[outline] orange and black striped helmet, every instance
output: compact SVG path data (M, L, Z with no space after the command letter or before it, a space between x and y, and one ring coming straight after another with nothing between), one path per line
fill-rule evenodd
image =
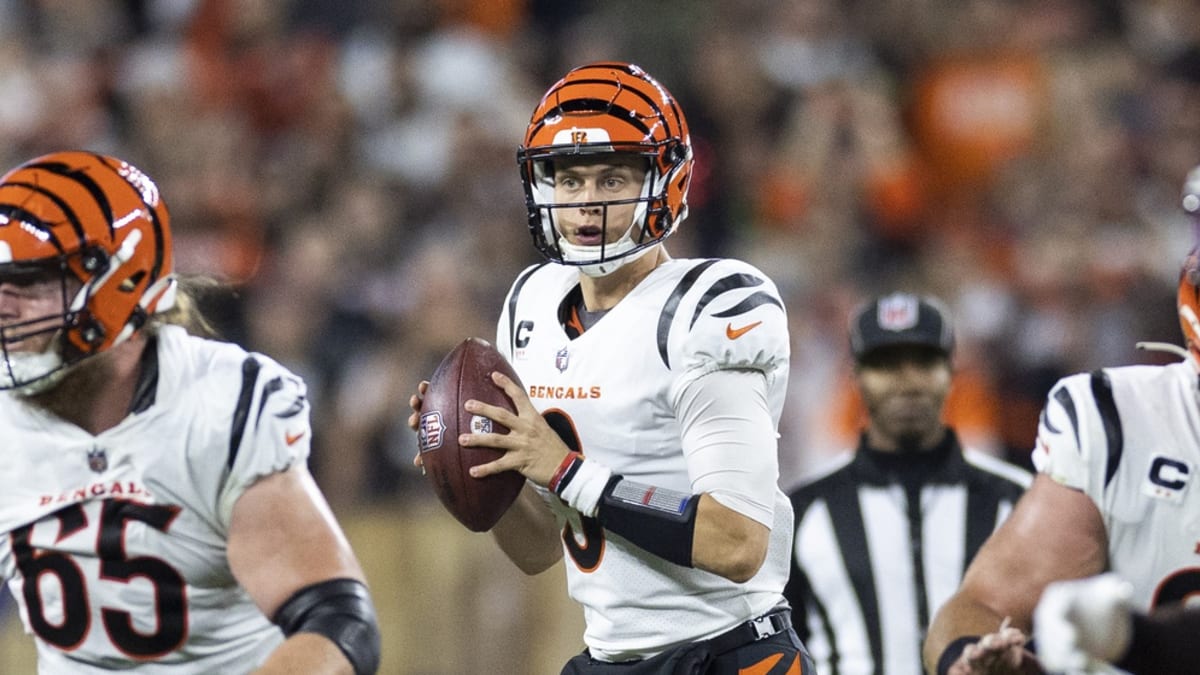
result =
M169 214L155 183L139 169L117 158L81 151L52 153L29 161L0 177L0 281L31 275L55 274L62 281L63 309L60 317L36 317L0 327L6 371L0 379L0 388L22 387L52 373L37 373L14 378L10 347L38 333L59 332L61 362L55 370L120 344L145 324L150 315L170 308L176 296Z
M683 112L667 89L638 66L619 62L599 62L575 68L548 90L535 109L517 157L525 189L530 231L537 249L549 260L570 265L593 265L626 257L660 242L674 232L687 213L687 193L692 173L693 155L688 128ZM649 170L635 218L632 241L623 246L600 247L589 259L565 254L554 221L554 204L553 187L553 159L607 153L629 153L647 158Z
M1190 171L1185 180L1182 192L1182 208L1190 218L1193 231L1194 247L1185 259L1180 272L1177 299L1178 316L1188 350L1193 357L1200 362L1200 164Z

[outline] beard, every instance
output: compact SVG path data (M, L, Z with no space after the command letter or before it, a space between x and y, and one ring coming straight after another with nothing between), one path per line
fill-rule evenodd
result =
M64 373L62 360L56 349L47 349L46 351L34 353L22 352L8 354L6 360L7 367L0 371L0 381L5 389L10 389L16 392L18 396L27 396L54 388Z
M24 395L18 395L19 399L31 406L53 414L64 420L75 421L78 416L113 378L114 368L108 351L66 367L49 387Z

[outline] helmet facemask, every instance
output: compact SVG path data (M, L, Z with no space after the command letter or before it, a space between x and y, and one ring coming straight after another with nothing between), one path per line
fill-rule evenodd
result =
M686 196L690 181L693 157L685 119L669 92L636 65L614 62L592 64L575 69L548 90L536 108L517 156L525 189L529 229L537 249L549 261L579 267L585 275L604 276L650 251L674 232L687 214ZM601 164L628 162L630 156L644 158L647 168L640 193L633 197L591 201L568 200L556 201L553 169L566 163ZM564 236L563 215L566 208L599 209L604 222L601 243L594 245L571 244ZM634 204L632 217L609 218L615 208L623 210ZM617 227L621 237L611 242Z
M656 176L650 162L646 161L638 171L643 175L638 195L626 198L585 201L557 201L555 195L555 161L551 159L530 161L534 187L527 196L539 213L535 243L543 255L561 264L578 267L586 275L596 277L607 275L624 265L643 256L669 235L670 230L656 237L652 232L651 223L668 219L662 187L664 179ZM599 243L594 245L571 244L559 215L570 209L599 211ZM597 153L593 155L595 164L629 164L629 156L638 157L641 153L630 153L614 161L615 153ZM572 154L569 158L578 164L591 164L584 156ZM634 208L627 219L613 213L630 206ZM619 239L611 240L614 229L621 232Z
M18 296L17 300L5 298L4 302L28 302L32 297L44 300L56 299L57 309L47 313L13 322L0 321L0 390L13 390L22 395L30 395L49 390L60 381L69 365L79 360L82 356L70 357L65 353L68 343L63 339L67 332L78 320L78 308L84 305L83 289L70 273L66 257L43 262L0 264L0 293Z

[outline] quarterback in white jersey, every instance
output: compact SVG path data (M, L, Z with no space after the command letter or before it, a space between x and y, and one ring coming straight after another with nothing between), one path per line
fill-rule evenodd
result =
M464 434L459 443L504 449L502 458L470 470L476 478L515 469L529 479L519 499L492 529L499 546L524 572L538 573L565 557L570 595L584 606L586 650L566 663L563 674L609 673L612 667L627 675L691 673L811 673L811 661L790 624L790 610L782 594L789 567L792 506L778 487L777 429L787 382L789 347L786 312L775 285L755 267L731 259L672 260L662 244L684 218L693 158L686 122L673 96L636 65L612 62L577 67L549 89L535 109L519 154L533 243L549 262L526 269L511 287L498 325L497 344L525 386L496 373L492 377L514 402L517 413L471 400L466 410L497 420L509 433ZM417 424L424 382L413 399L412 428Z
M116 157L66 151L34 159L0 177L0 572L19 604L21 619L37 643L39 673L44 675L132 671L143 673L374 673L379 661L379 638L373 607L356 559L305 466L311 435L305 383L268 357L188 333L200 318L173 276L169 216L153 181Z
M763 377L766 411L777 424L786 388L788 347L786 320L777 292L759 271L733 260L671 260L657 267L594 327L571 340L557 313L578 283L575 269L549 264L527 271L512 290L496 341L517 372L536 409L569 435L567 445L630 480L681 494L708 493L726 506L771 529L766 561L754 576L740 585L716 574L673 564L606 530L543 490L561 522L571 596L586 608L588 648L615 661L655 653L673 645L722 633L739 614L761 615L777 605L788 574L792 509L777 485L774 442L766 433L700 446L699 439L680 439L686 420L678 418L690 386L699 378L724 370L731 377ZM729 473L760 475L759 481L730 480Z
M934 619L925 647L926 669L939 674L1040 672L1041 667L1026 645L1041 592L1051 583L1112 572L1127 580L1131 608L1144 611L1174 605L1200 591L1200 494L1194 484L1200 464L1200 321L1200 263L1194 248L1181 268L1177 305L1187 345L1184 362L1170 365L1109 368L1063 378L1050 391L1041 417L1033 460L1039 474L1006 523L989 539L968 569L961 587ZM1096 672L1110 672L1111 665L1085 664Z

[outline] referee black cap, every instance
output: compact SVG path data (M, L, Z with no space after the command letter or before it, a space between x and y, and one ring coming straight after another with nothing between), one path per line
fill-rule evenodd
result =
M907 293L898 292L874 299L862 306L854 315L850 325L850 343L852 355L856 361L861 361L878 348L903 345L931 348L949 357L954 349L954 335L945 306L935 298Z

